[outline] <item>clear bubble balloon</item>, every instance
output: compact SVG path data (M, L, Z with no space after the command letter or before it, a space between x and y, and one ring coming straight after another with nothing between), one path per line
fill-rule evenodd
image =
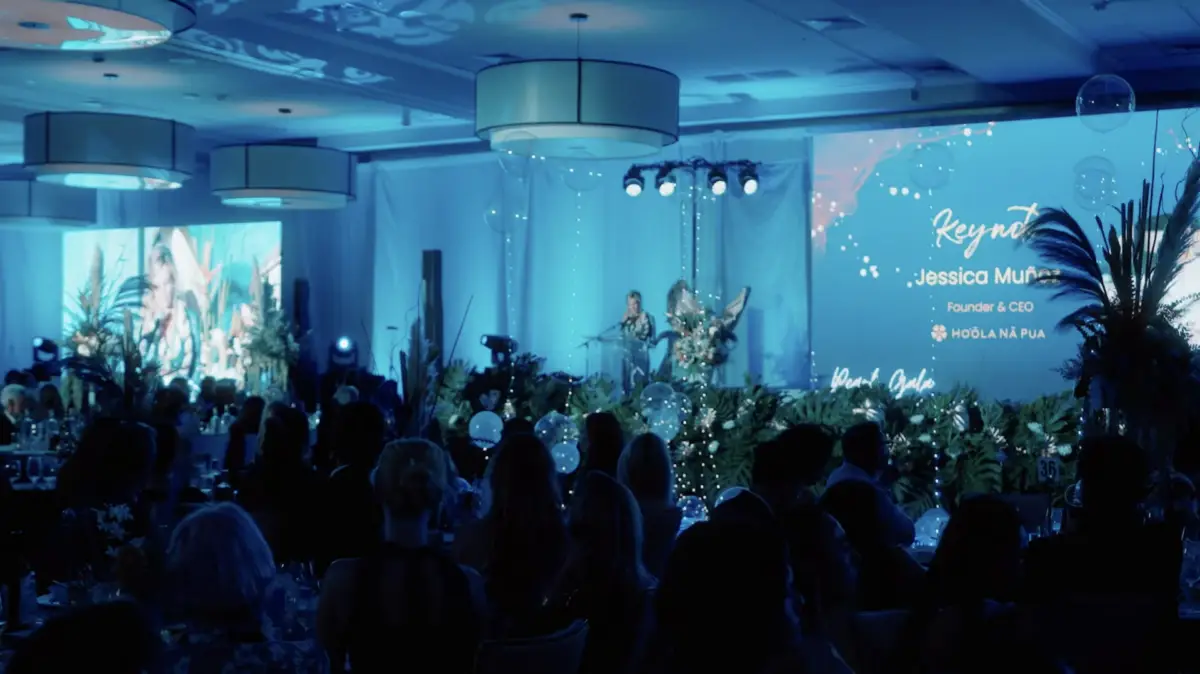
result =
M942 533L949 520L949 514L939 506L925 512L915 523L915 534L914 543L919 547L936 547Z
M909 158L910 179L914 186L922 190L939 189L948 184L955 170L953 153L947 144L939 142L918 144Z
M473 442L482 448L490 448L500 441L503 428L503 421L496 413L489 411L483 411L474 415L469 423L469 433Z
M574 442L564 442L554 445L551 449L551 454L554 461L557 472L561 474L570 474L575 472L578 468L580 464L580 452Z
M1102 156L1091 156L1081 159L1074 167L1074 197L1077 204L1090 211L1097 212L1105 210L1116 203L1118 199L1116 179L1116 167L1112 161Z
M483 215L485 224L491 229L502 234L506 229L507 224L503 204L503 200L498 198L492 200L485 209Z
M685 393L679 392L673 396L673 407L678 413L681 420L686 419L692 413L692 403L690 398Z
M497 152L500 165L506 176L519 181L524 181L528 176L531 160L527 155L519 154L509 151Z
M656 382L648 385L643 390L640 397L641 407L644 415L648 417L653 413L664 409L676 400L676 393L672 387L668 384L660 382Z
M1082 123L1088 128L1099 133L1107 133L1127 124L1136 108L1136 98L1132 86L1124 79L1116 75L1102 74L1088 79L1079 89L1076 99L1076 113Z
M744 487L738 486L734 486L726 489L719 494L714 504L714 507L718 507L724 503L731 500L740 494L747 491Z
M695 521L702 521L706 519L708 514L708 509L704 502L700 497L694 495L682 496L678 501L677 506L681 509L682 518Z
M681 421L676 410L667 408L657 411L648 419L650 432L658 436L665 442L669 443L677 436L681 429Z
M604 180L600 166L589 153L584 152L577 158L561 160L559 167L564 185L570 190L580 193L589 192L600 187Z
M561 443L578 440L578 431L570 418L556 411L552 411L541 418L535 425L535 435L548 447L553 447Z

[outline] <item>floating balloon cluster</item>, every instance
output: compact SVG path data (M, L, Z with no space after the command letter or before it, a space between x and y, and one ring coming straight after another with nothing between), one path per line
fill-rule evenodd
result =
M550 450L557 471L561 474L570 474L579 468L581 456L578 447L579 431L574 422L567 416L556 411L552 411L541 418L535 425L535 434Z
M681 429L683 421L691 411L691 400L685 395L676 391L668 384L659 382L648 385L643 391L640 398L642 413L651 432L658 436L665 442L669 443L677 436Z

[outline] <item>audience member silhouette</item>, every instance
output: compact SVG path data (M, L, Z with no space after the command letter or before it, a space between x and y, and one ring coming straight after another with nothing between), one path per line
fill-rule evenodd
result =
M833 453L835 437L824 428L810 424L802 424L787 429L774 439L755 448L751 476L752 489L772 507L787 541L795 591L804 598L804 619L806 628L812 630L828 630L840 647L848 647L847 620L854 607L855 591L855 572L851 558L851 550L840 524L816 503L813 487L823 478Z
M246 399L242 405L237 418L230 426L228 445L225 458L225 469L231 471L243 470L253 457L257 447L246 447L247 439L251 436L257 436L261 428L267 402L260 396L251 396Z
M342 463L328 477L320 507L323 514L323 537L316 558L318 573L323 572L335 559L362 557L374 550L381 540L382 513L374 495L371 483L371 474L378 460L385 441L386 423L379 409L369 403L354 403L338 409L339 422L336 441Z
M584 438L586 459L583 474L592 471L600 471L615 479L617 475L618 462L624 446L623 432L618 419L610 412L597 412L586 416Z
M914 523L894 502L890 494L880 486L879 479L888 465L888 449L887 440L878 424L873 422L864 422L851 427L842 437L843 464L831 473L827 481L827 486L832 487L844 481L859 481L876 487L881 498L875 499L879 512L878 517L883 536L889 544L901 546L912 545L915 535Z
M374 492L384 512L384 543L379 550L363 558L337 561L327 570L318 614L319 636L338 672L347 659L355 674L407 669L416 661L418 670L468 674L472 669L475 651L482 637L485 603L481 578L474 571L457 565L430 538L432 524L449 488L445 454L435 445L425 440L400 440L385 446L374 474Z
M912 607L922 591L921 586L925 570L895 540L894 531L881 515L888 509L879 502L886 498L878 487L864 480L851 479L834 484L825 491L820 500L822 507L839 522L853 551L857 565L856 584L856 605L858 609L869 611Z
M500 443L488 467L486 503L488 511L478 522L462 527L455 542L459 560L481 572L485 580L491 615L499 622L493 626L493 634L507 636L539 634L547 629L546 599L565 562L568 542L568 535L554 463L547 448L533 435L514 435Z
M642 564L642 537L641 514L630 491L604 473L593 471L585 476L584 495L570 522L571 542L568 560L551 597L551 606L560 612L563 624L580 619L588 621L589 629L581 674L619 674L635 671L643 648L643 641L649 615L649 592L656 582Z
M657 434L645 433L634 438L624 450L619 458L617 474L620 482L628 488L636 500L641 515L643 538L642 560L647 571L657 578L661 577L681 524L682 514L674 499L674 476L670 451L665 442Z
M238 501L255 519L271 546L277 562L310 561L316 552L311 526L319 514L318 505L324 484L315 471L304 461L308 446L308 421L304 414L294 408L285 408L266 421L261 439L261 455L238 481Z
M182 624L183 630L167 648L167 672L182 665L189 674L216 674L227 671L296 672L319 674L328 671L328 659L315 644L304 642L285 642L268 635L264 621L265 599L276 574L275 562L269 546L251 517L240 507L231 503L219 503L194 512L183 519L173 532L167 552L168 624Z

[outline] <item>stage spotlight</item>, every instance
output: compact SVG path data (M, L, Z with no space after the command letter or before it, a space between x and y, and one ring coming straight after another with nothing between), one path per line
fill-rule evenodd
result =
M516 340L508 336L492 335L483 335L480 343L491 351L492 362L494 365L506 363L510 361L513 354L517 351L518 345Z
M757 173L754 167L750 166L741 170L739 179L744 195L752 195L756 193L759 186L759 182Z
M624 177L624 187L627 194L632 197L639 196L644 188L644 180L639 170L635 168L631 168Z
M661 196L668 197L674 194L677 182L670 167L664 166L659 171L655 180L656 187Z
M50 363L58 360L60 355L60 349L56 342L47 338L39 337L33 339L32 345L33 349L33 357L32 359L34 363Z
M329 363L331 367L344 368L353 368L357 367L358 361L358 350L353 340L346 336L342 336L335 340L331 345L329 351Z
M727 178L724 172L718 168L714 168L709 172L708 182L711 192L715 195L719 196L724 194L727 189Z

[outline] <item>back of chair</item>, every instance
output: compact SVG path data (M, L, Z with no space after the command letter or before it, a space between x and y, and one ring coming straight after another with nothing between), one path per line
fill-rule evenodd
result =
M588 631L587 622L578 620L564 629L548 635L524 639L514 639L487 641L481 644L476 660L475 674L577 674L580 668Z

